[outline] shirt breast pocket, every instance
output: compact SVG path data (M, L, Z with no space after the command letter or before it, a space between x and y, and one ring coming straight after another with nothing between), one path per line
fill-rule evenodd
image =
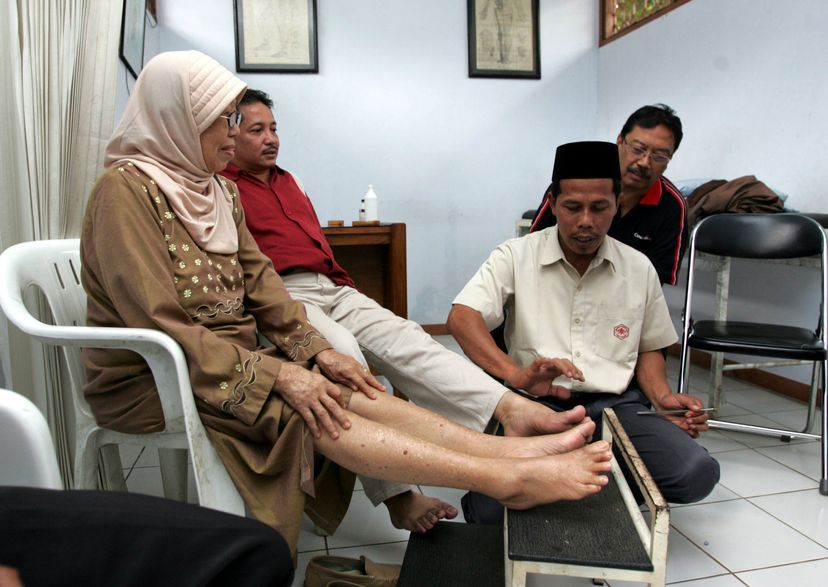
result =
M639 344L643 319L643 308L615 305L601 304L598 309L594 332L592 337L595 353L602 358L618 363L624 363L635 359Z

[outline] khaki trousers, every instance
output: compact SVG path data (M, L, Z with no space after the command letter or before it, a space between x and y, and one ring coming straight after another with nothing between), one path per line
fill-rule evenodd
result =
M396 388L403 392L416 404L472 429L482 431L487 428L497 405L507 390L475 365L437 342L416 323L397 316L354 288L337 285L321 274L300 272L284 276L283 280L291 295L305 305L310 323L323 334L337 351L355 358L365 365L376 369ZM373 480L359 477L367 495L375 506L388 498L410 489L408 485Z

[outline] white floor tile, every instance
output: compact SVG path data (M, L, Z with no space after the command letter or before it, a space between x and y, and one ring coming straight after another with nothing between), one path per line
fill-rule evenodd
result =
M727 570L720 565L708 555L673 528L670 528L667 568L667 583L670 584L727 573ZM607 583L612 587L646 587L646 583L612 579Z
M783 585L792 586L812 586L825 585L828 574L828 558L825 559L773 568L740 573L737 576L750 587L778 587Z
M742 497L730 490L720 484L717 484L709 495L704 499L693 504L670 504L671 509L691 506L699 504L719 502L737 499L742 499Z
M807 407L804 406L799 409L765 413L764 416L780 424L780 427L787 428L796 431L801 431L805 426L807 419ZM820 410L816 410L815 419L812 430L810 432L818 434L820 429Z
M313 531L314 525L307 516L303 516L300 527L297 549L298 553L317 551L324 551L326 547L325 537L318 535Z
M142 451L145 447L134 445L120 444L119 447L119 451L122 464L122 467L126 470L138 465L139 456L143 458ZM144 466L152 466L152 464L148 463ZM154 465L158 465L157 461Z
M128 468L133 465L139 467L150 467L159 466L158 448L146 447L139 445L120 444L119 446L123 467ZM188 461L190 460L188 454Z
M732 575L729 574L723 575L705 578L678 584L681 587L744 587L744 584ZM610 586L615 587L615 585Z
M828 549L828 496L821 495L816 487L812 490L752 498L749 501Z
M750 409L730 401L728 397L721 405L715 416L716 418L728 420L734 417L753 414ZM706 405L709 407L713 407L707 400Z
M747 408L756 413L776 412L788 410L794 410L804 407L803 403L789 397L769 391L765 389L753 386L736 389L728 389L727 394L728 400L734 403Z
M160 467L135 467L132 471L126 481L128 491L138 493L162 497L164 496L160 471Z
M821 473L820 443L816 441L808 442L784 444L772 447L759 448L755 449L760 453L800 473L809 477L815 481L819 480Z
M777 436L765 436L759 434L720 429L715 430L747 446L754 448L779 446L784 443ZM745 415L722 418L724 420L736 423L754 425L775 428L779 428L779 423L770 419L763 415L752 414L750 415ZM793 440L792 443L807 442L809 441Z
M329 549L353 547L358 545L383 543L409 540L409 532L394 528L390 520L387 509L383 504L375 508L362 492L355 492L348 511L344 520L333 536L328 537L327 542Z
M677 508L671 512L671 520L674 527L731 572L737 572L759 568L805 561L828 556L828 550L792 529L769 514L745 500L737 500Z
M706 553L680 533L675 528L671 526L668 543L667 582L670 583L701 578L728 572ZM617 582L613 581L613 586Z
M729 451L749 448L744 444L727 436L720 431L716 430L710 430L702 432L697 442L704 447L712 454Z
M792 491L810 489L815 485L813 480L763 455L751 450L719 453L715 456L720 463L721 471L720 484L726 488L743 497L763 495Z

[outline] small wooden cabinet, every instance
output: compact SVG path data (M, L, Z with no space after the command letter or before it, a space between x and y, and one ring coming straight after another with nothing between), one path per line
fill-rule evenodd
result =
M340 227L323 227L323 231L333 250L335 259L350 275L359 290L403 318L407 318L407 272L406 249L406 225L401 222L374 226Z

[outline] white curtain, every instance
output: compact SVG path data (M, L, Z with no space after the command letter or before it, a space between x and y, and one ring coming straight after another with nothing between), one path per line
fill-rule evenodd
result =
M0 118L0 183L4 188L0 221L0 249L22 241L78 237L87 197L101 166L104 147L112 131L122 2L107 0L4 0L0 9L0 91L3 106ZM0 323L2 384L30 397L47 415L59 453L59 459L67 487L72 479L63 407L60 369L56 352L43 352L39 343L32 344L7 324L4 317Z

